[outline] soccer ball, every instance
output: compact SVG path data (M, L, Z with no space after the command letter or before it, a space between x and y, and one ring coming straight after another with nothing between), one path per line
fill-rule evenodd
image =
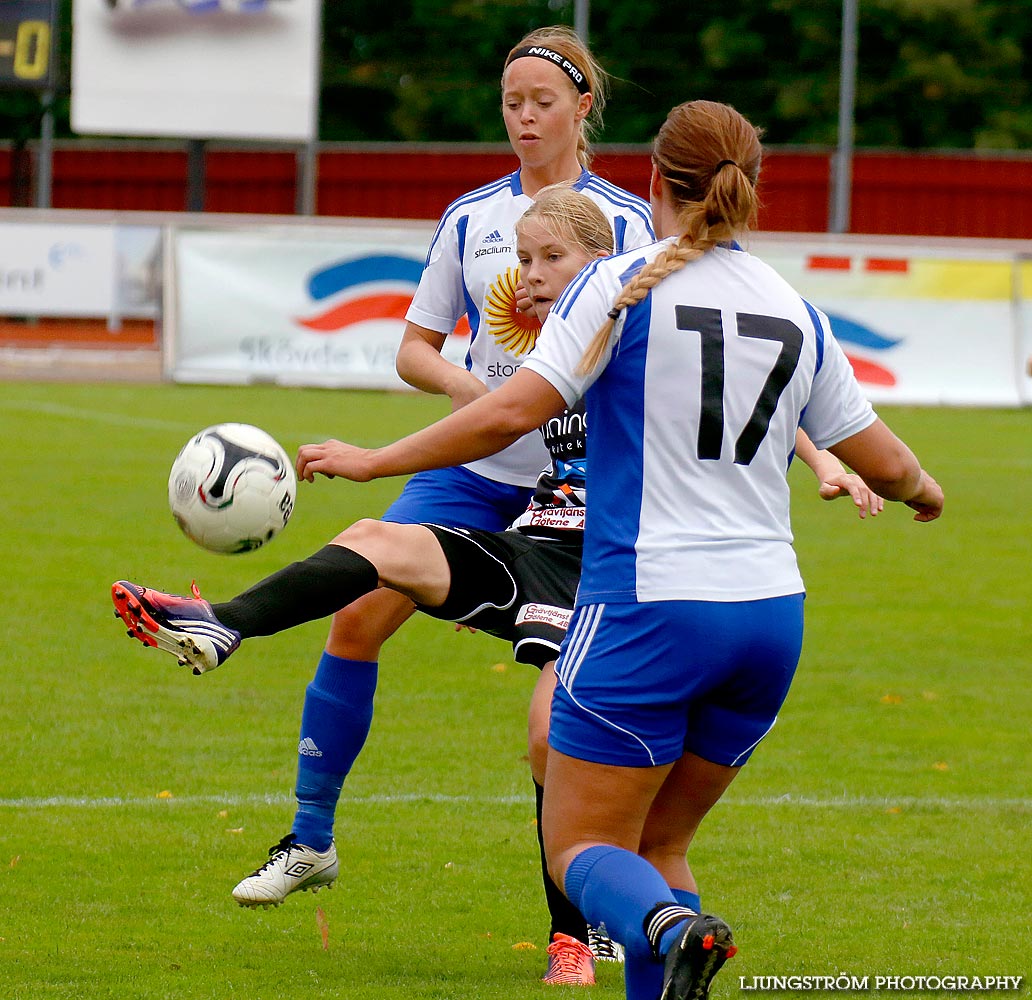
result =
M239 553L253 550L267 543L285 526L291 515L296 497L296 478L293 465L282 447L267 433L252 425L237 423L221 423L207 428L194 435L180 451L172 466L168 483L169 504L174 518L187 537L208 550L220 553Z

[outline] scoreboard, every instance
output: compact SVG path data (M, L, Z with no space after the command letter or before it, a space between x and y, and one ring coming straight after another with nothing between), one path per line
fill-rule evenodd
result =
M32 88L43 90L52 88L54 84L52 61L56 28L56 0L0 0L0 88Z

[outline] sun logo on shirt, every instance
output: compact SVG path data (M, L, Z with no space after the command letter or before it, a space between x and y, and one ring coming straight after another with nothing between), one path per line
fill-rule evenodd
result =
M519 268L509 268L499 276L489 289L486 299L485 313L490 333L502 348L513 355L520 356L530 351L535 344L541 328L535 316L522 313L516 306L516 291L519 280Z

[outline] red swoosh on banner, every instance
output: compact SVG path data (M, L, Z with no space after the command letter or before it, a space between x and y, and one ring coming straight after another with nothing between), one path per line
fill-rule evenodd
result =
M859 382L864 383L889 387L895 386L897 381L895 375L886 368L869 361L851 356L847 354L848 359Z
M315 332L336 333L344 327L365 321L383 319L404 320L406 312L412 300L412 295L394 294L383 294L367 296L344 303L314 317L296 320L301 325Z
M310 318L297 320L298 324L314 332L335 333L347 326L360 322L379 319L389 319L404 320L412 299L411 295L385 295L368 296L345 303L319 315ZM467 317L462 316L453 331L455 335L469 337L471 332Z

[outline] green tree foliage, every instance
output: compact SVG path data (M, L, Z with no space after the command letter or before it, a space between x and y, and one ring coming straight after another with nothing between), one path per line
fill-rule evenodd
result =
M429 0L403 0L387 7L381 2L352 1L324 6L324 60L320 134L326 140L506 141L500 118L500 75L505 54L526 32L542 25L572 21L572 4L543 0L457 0L448 4ZM569 17L558 16L550 7L570 8Z
M728 101L764 128L766 142L831 146L837 141L841 19L841 0L700 0L686 5L664 0L590 0L589 38L593 50L614 79L602 142L647 143L671 105L697 97ZM498 87L503 57L527 30L551 23L574 24L574 0L325 0L320 138L327 141L506 141L500 118ZM860 0L855 142L858 147L1031 149L1032 137L1032 0ZM39 101L35 94L0 93L0 135L10 138L38 135ZM67 91L56 96L57 135L69 135ZM70 43L67 29L61 45L67 82ZM65 25L70 24L70 0L61 0Z
M835 144L837 133L842 6L833 0L739 0L734 5L710 0L675 6L667 0L592 0L588 35L593 49L614 78L604 141L638 143L648 141L671 105L698 96L730 102L765 128L767 142L786 144ZM530 28L554 22L574 23L573 0L431 3L417 0L392 5L386 24L381 4L366 0L327 5L322 130L324 139L466 140L503 141L497 86L504 53ZM1032 132L1032 13L1028 0L859 0L859 44L855 142L860 147L1031 148Z

